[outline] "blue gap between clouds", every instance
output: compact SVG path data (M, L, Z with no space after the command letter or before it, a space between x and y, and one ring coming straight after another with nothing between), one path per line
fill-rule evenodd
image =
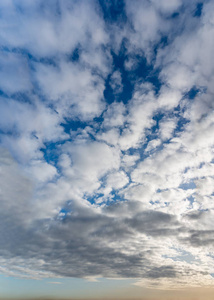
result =
M200 90L197 86L193 86L185 95L185 97L186 97L191 100L195 98L200 91Z
M59 155L59 153L58 146L62 145L66 142L65 141L61 141L59 142L48 142L44 143L44 147L41 148L40 151L43 152L44 158L47 163L52 164L56 167Z
M180 103L174 110L174 115L178 117L178 121L177 126L174 133L181 132L186 124L189 123L189 120L183 117L182 114L184 112L185 108L181 108ZM189 101L193 101L200 91L204 92L206 91L195 86L193 86L183 97L183 99L188 99Z
M142 55L137 54L130 57L137 62L137 67L132 70L126 70L125 65L125 61L129 58L127 54L126 40L124 39L121 46L119 53L117 55L112 49L111 53L113 60L113 72L107 78L105 85L104 96L107 103L110 104L115 101L122 102L126 105L132 97L135 85L138 82L148 82L153 84L156 94L160 90L161 84L159 77L159 70L155 70L152 65L149 65L145 57L142 52ZM119 94L115 95L110 85L111 76L115 71L119 71L121 73L123 88L122 92L118 95Z
M113 203L118 202L124 201L126 200L119 195L120 191L120 188L119 190L115 189L112 190L106 198L102 192L101 194L100 189L105 188L106 184L107 176L108 178L109 173L107 173L98 180L101 182L101 185L98 191L90 195L85 194L84 197L84 198L92 204L101 205L109 205ZM101 199L101 201L103 197L105 198L104 201L99 202L101 203L96 203L96 200Z
M157 132L159 128L159 123L166 115L166 114L160 111L153 116L153 120L155 121L155 125L149 130L148 129L148 134L146 137L146 141L141 149L139 149L139 154L140 152L141 159L144 159L150 155L152 153L145 153L145 150L149 142L154 139L157 138ZM190 121L182 117L182 111L180 105L179 105L170 113L168 113L167 117L172 118L177 116L178 120L176 128L174 131L173 136L174 136L183 130L184 126ZM200 89L195 86L194 86L183 96L185 97L191 101L195 98L200 91ZM160 151L163 147L163 145L159 145L155 150L156 151ZM163 143L167 144L171 141L166 141Z
M185 261L189 263L191 263L197 261L193 255L191 253L184 250L178 252L182 252L181 255L179 255L175 257L174 256L172 257L169 255L163 255L164 258L169 258L175 261ZM173 249L177 250L176 248Z
M59 215L57 218L63 221L64 220L68 217L67 216L71 211L71 209L66 208L62 208L59 213L62 214L64 214L59 217Z
M98 193L92 196L85 196L84 198L92 204L101 205L109 205L113 203L125 201L118 193L117 191L113 190L109 195L109 197L105 198L105 201L101 201L100 203L96 203L96 199L97 200L104 197L104 194L100 193Z
M65 122L64 122L60 124L64 129L65 133L70 134L71 129L73 131L77 131L79 129L84 129L88 124L88 123L80 121L81 120L71 120L65 119Z
M200 17L202 13L203 8L203 4L204 3L201 2L197 3L195 12L194 13L194 17Z
M68 61L70 61L74 63L77 63L79 61L81 53L81 49L80 45L76 47L70 55L68 55Z
M130 80L129 76L129 72L126 71L124 65L126 58L126 53L125 55L126 49L124 43L122 43L120 51L118 55L112 50L111 53L113 60L113 71L107 78L105 85L104 96L107 103L110 104L115 101L122 102L125 104L132 98L133 88L134 90L134 85ZM116 95L114 93L110 85L110 82L111 76L115 71L119 71L121 73L123 89L121 93Z
M160 40L154 47L154 52L155 58L156 58L157 53L159 49L162 49L168 45L168 36L164 35L163 35Z
M184 128L184 127L188 122L189 124L189 120L183 117L182 114L182 113L185 108L181 109L180 105L179 105L175 108L174 112L177 117L178 117L178 121L177 126L174 133L176 134L177 133L181 132ZM185 99L186 97L189 101L193 101L198 94L201 90L195 86L193 86L184 96Z
M171 16L172 19L176 19L175 18L179 17L180 13L178 12L174 12Z
M122 0L98 0L100 8L102 12L104 20L108 23L112 23L116 22L122 24L126 22L127 20L127 18L125 10L125 2Z

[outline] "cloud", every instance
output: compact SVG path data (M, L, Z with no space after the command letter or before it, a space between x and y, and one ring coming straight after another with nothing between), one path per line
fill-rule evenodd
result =
M4 92L5 93L10 95L14 93L21 92L26 92L32 89L32 84L31 84L29 68L27 59L25 57L18 53L5 53L1 52L0 57L0 61L1 71L0 73L1 83L0 87Z
M53 56L60 52L61 53L68 53L75 49L79 42L86 45L89 42L91 37L95 46L106 42L107 36L104 31L104 23L103 21L96 12L95 1L85 4L84 1L71 3L67 1L60 2L56 1L52 2L49 1L41 6L41 0L30 4L23 0L18 5L15 1L11 1L7 4L2 3L2 15L1 24L4 25L5 30L1 34L1 39L5 45L11 48L17 48L26 49L36 56ZM18 36L13 30L18 27ZM22 17L22 21L19 20L20 16Z
M121 75L119 71L115 71L111 76L110 84L115 93L117 94L122 92L123 88Z
M74 119L78 116L82 120L87 120L100 115L105 106L104 102L102 100L104 88L104 82L102 78L96 74L92 74L92 70L80 66L71 62L62 61L57 67L49 65L36 64L36 75L38 84L40 87L42 92L49 101L53 103L58 114L64 117Z
M196 16L197 2L176 0L172 1L124 1L122 17L117 16L116 0L112 7L108 2L101 7L98 1L48 1L44 3L38 0L32 3L23 1L1 1L0 38L1 45L0 58L0 136L1 140L0 157L0 199L1 203L0 222L0 272L8 275L27 278L75 277L88 278L135 278L137 285L162 288L178 288L186 286L213 285L213 196L213 144L213 80L214 72L212 56L213 50L213 2L204 0L201 13Z

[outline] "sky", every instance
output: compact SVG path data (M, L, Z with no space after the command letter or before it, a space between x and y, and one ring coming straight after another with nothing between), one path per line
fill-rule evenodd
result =
M210 0L46 0L0 0L0 226L0 299L73 299L212 300L214 291L214 70L214 2Z

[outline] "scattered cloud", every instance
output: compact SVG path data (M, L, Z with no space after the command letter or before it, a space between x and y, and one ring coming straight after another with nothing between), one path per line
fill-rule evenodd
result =
M117 2L81 1L11 1L1 1L0 36L0 140L0 203L0 272L5 275L27 278L79 277L94 281L98 278L134 278L137 285L155 288L178 288L188 286L213 286L214 261L213 245L214 187L214 133L213 92L214 64L213 60L214 8L212 1L202 1L200 8L196 0L150 1L123 1L122 17L118 16ZM57 280L50 284L61 284Z

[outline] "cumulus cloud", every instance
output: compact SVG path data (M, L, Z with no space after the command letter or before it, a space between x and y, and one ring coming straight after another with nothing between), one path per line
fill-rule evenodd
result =
M111 76L110 84L112 88L116 94L121 93L123 89L122 80L122 79L121 75L119 71L115 71Z
M18 1L1 1L0 38L0 135L1 139L0 158L0 206L0 273L27 278L55 277L108 278L136 278L136 285L163 288L178 288L186 286L213 285L214 262L213 258L214 166L213 148L214 144L213 86L214 68L213 59L214 7L212 1L202 1L201 11L197 12L197 1L174 0L170 1L124 1L121 16L117 15L116 3L105 2L101 7L98 1ZM59 281L49 281L55 285Z

